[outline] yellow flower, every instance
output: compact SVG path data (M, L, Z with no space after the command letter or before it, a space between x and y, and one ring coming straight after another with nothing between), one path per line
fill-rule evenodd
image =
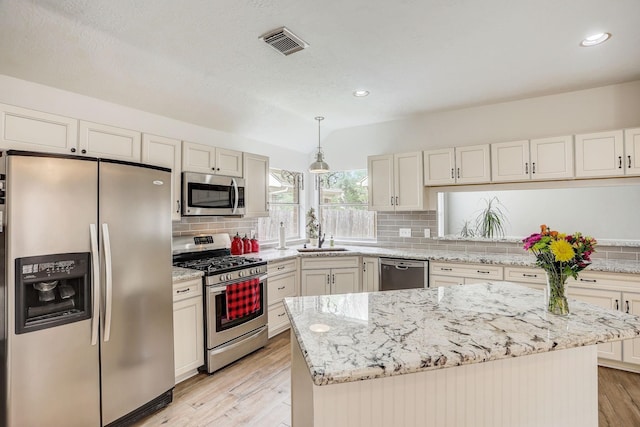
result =
M556 261L561 262L565 262L570 260L574 258L575 254L574 250L571 245L565 240L555 240L550 243L550 250L554 255Z

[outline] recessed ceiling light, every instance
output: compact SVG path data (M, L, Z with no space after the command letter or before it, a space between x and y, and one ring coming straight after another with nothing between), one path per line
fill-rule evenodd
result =
M588 47L598 45L606 41L611 37L611 33L598 33L590 36L581 41L580 45L583 47Z
M353 96L358 97L365 97L369 95L370 93L369 91L365 90L357 90L353 92Z

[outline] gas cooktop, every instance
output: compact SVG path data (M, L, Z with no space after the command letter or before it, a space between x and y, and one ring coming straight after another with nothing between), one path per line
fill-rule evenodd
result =
M267 264L267 263L259 258L242 257L238 256L223 255L218 257L214 256L174 262L175 266L199 270L202 271L207 275L234 271L250 267Z

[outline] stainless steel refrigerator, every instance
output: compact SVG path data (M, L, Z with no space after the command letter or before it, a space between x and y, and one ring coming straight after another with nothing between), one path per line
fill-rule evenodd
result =
M110 160L7 151L0 157L0 212L2 216L0 274L1 393L2 403L0 425L12 427L35 426L89 426L124 425L171 402L174 382L171 259L171 175L167 169Z

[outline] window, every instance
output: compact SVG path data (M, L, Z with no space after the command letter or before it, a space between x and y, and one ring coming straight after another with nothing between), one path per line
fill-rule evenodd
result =
M300 213L299 188L302 182L302 174L298 172L294 172L280 169L271 168L269 176L269 194L270 212L269 217L258 219L258 234L263 242L272 242L278 240L279 228L281 221L285 227L285 235L287 240L300 238Z
M335 239L346 240L376 240L376 212L368 210L368 182L366 169L357 170L341 171L323 174L319 177L320 183L320 220L327 239L332 235Z

